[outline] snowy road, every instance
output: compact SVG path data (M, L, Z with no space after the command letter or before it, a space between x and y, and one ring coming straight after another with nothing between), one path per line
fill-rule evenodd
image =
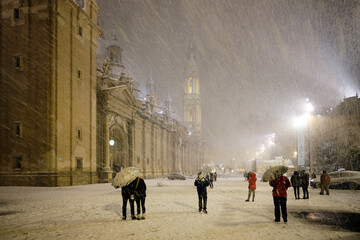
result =
M288 190L288 223L274 223L271 189L267 183L258 182L257 186L255 202L245 202L247 195L247 183L243 178L231 179L219 179L214 184L215 189L208 189L208 214L198 213L196 190L191 179L184 181L170 181L166 187L158 187L157 182L167 180L161 179L146 180L148 188L146 201L147 213L147 220L121 220L121 189L116 190L109 184L102 184L55 188L37 187L0 187L0 239L263 239L360 239L360 233L336 226L321 224L299 217L301 212L335 212L360 214L360 191L340 190L332 190L329 196L319 196L318 190L310 188L310 200L294 200L292 188Z

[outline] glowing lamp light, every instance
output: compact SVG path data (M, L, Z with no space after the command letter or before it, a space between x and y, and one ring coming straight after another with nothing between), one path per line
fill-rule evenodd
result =
M300 128L305 127L306 124L309 117L307 116L309 115L303 115L294 119L294 125L296 128Z
M110 140L109 143L110 146L114 146L115 142L114 140Z
M310 103L307 103L305 107L307 113L308 112L309 113L314 111L314 109L313 105L309 102Z

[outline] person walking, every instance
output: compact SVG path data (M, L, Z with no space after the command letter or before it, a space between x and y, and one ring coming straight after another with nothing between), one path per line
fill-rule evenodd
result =
M132 184L131 183L121 188L122 192L121 192L123 200L122 211L123 215L122 220L126 220L127 216L126 210L127 208L127 204L128 200L129 200L131 216L132 219L136 219L134 211L134 189Z
M215 171L214 176L214 181L217 181L217 173Z
M309 199L309 194L308 190L309 182L309 174L303 170L301 172L301 177L300 175L301 181L301 185L303 192L303 199Z
M195 186L197 187L198 198L199 212L204 211L202 212L207 213L207 187L210 184L208 179L204 178L203 173L199 171L198 176L195 180L194 185Z
M321 189L320 195L323 195L324 194L324 190L325 190L327 195L329 195L329 191L330 177L325 169L324 171L323 169L323 174L322 174L320 179Z
M286 176L281 176L276 179L269 182L270 186L274 187L272 192L275 210L274 209L275 217L275 222L280 222L280 207L281 209L281 214L284 222L287 222L287 208L286 204L287 200L287 188L292 186L289 180Z
M298 171L294 171L294 173L291 178L291 184L294 190L294 193L295 199L300 199L300 196L299 191L301 183L300 182L300 178L299 173Z
M145 202L146 196L146 186L145 182L142 178L138 177L131 183L134 185L135 185L134 190L135 199L137 207L137 218L138 220L143 219L144 221L146 214ZM143 213L142 214L142 215L139 214Z
M248 179L249 184L248 189L248 196L247 200L244 201L249 202L251 194L252 194L252 202L254 202L256 186L256 180L257 182L256 174L255 172L251 172L250 177Z
M210 173L210 187L211 189L215 186L213 186L214 177L213 173Z

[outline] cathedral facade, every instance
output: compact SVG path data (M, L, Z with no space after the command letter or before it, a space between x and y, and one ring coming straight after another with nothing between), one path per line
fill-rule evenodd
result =
M181 172L185 174L194 174L202 167L201 141L189 134L188 126L173 116L169 110L172 101L167 101L167 108L159 108L155 92L150 87L146 99L138 99L136 82L124 70L121 60L121 48L112 45L108 49L108 59L98 71L96 65L96 51L101 30L97 24L98 7L95 0L16 1L2 0L0 8L1 25L0 30L0 108L0 185L55 186L67 186L111 181L115 174L123 168L133 166L140 168L144 178L162 177L171 172Z
M162 107L158 100L154 81L151 75L146 85L146 97L140 97L137 83L126 70L121 61L121 48L116 45L109 45L107 49L104 63L98 73L97 81L98 85L97 120L97 158L100 182L110 182L116 173L127 167L132 166L139 168L144 178L150 178L165 177L170 173L176 172L188 175L195 174L202 168L203 161L202 142L192 134L188 125L178 120L171 111L171 99L166 100L166 106Z

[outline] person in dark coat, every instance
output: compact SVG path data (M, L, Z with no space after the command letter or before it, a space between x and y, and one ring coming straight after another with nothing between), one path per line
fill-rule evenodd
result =
M123 215L122 219L125 220L126 220L127 214L126 215L127 202L129 199L131 215L132 219L136 219L134 211L134 196L133 198L134 190L133 186L131 183L121 188L123 201L122 210Z
M214 181L217 181L217 173L215 171L214 176Z
M143 219L145 219L146 213L145 203L146 195L146 186L145 182L142 178L138 177L130 184L133 186L134 186L134 194L137 207L137 218L138 220ZM142 215L139 214L142 213Z
M301 185L299 173L298 171L294 171L294 173L291 178L291 184L294 190L295 199L300 199L299 188L300 190L300 185Z
M213 188L214 174L212 173L210 173L210 180L209 178L210 182L210 188Z
M276 179L269 182L270 186L274 187L272 192L275 210L275 220L276 222L280 222L280 206L281 208L281 212L283 219L284 222L287 222L287 209L286 205L287 199L287 188L292 186L289 180L286 176L280 176L280 177Z
M195 180L194 185L195 186L197 187L198 198L199 202L199 212L204 211L202 212L207 213L207 187L210 184L208 179L204 178L203 174L204 173L200 172Z
M300 178L301 180L301 186L303 190L303 199L309 199L308 187L309 185L309 174L303 170L302 169Z

